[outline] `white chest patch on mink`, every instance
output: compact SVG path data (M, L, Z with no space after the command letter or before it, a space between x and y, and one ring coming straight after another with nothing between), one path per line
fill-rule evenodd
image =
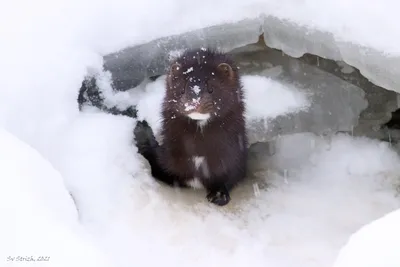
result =
M204 188L204 187L199 178L195 177L193 177L193 179L187 182L187 185L191 187L196 189L200 189ZM194 165L195 170L198 171L204 163L205 164L206 164L204 160L206 158L202 157L195 156L191 158L193 159L192 160Z
M191 187L195 189L203 189L204 187L200 180L199 179L195 177L196 178L192 178L194 179L188 181L186 184Z
M196 172L200 172L203 176L203 177L208 178L209 176L209 172L207 162L203 156L193 156L192 159L195 169ZM187 185L191 187L196 189L200 189L204 188L204 187L201 181L198 177L195 177L191 180L187 181Z
M193 163L194 162L196 170L198 170L200 166L204 161L205 158L204 157L194 156L192 159Z
M207 162L205 159L205 157L195 156L191 158L194 164L195 168L196 171L200 171L204 178L209 178L210 174L209 175L209 170Z

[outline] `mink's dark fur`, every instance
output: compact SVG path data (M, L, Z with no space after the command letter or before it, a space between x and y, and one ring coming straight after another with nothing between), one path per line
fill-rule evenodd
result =
M79 92L77 101L79 110L82 111L84 105L88 105L93 106L107 113L115 115L120 115L127 116L132 118L136 118L137 114L136 107L131 106L123 110L121 110L116 107L108 108L104 103L104 98L98 86L97 87L97 82L95 77L85 77L84 81L83 81ZM111 84L111 85L115 91L113 84Z
M188 51L172 62L168 71L166 81L166 92L162 108L162 121L161 134L163 142L160 146L150 132L148 145L139 147L139 152L150 162L153 177L172 186L187 187L195 177L207 189L207 200L219 206L226 205L230 200L230 192L237 183L244 179L246 175L247 149L247 140L244 115L245 109L242 86L237 66L226 54L207 49L198 49ZM145 126L146 122L140 122Z

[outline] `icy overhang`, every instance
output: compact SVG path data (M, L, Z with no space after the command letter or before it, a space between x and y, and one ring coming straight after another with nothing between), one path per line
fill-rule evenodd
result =
M276 16L268 15L262 15L255 18L242 20L234 23L225 23L153 40L149 42L129 47L114 53L104 56L104 68L112 72L115 87L120 90L124 90L134 87L144 78L163 74L171 56L184 49L202 46L217 47L225 52L257 41L262 34L265 42L269 47L278 49L293 57L299 57L306 53L317 55L328 59L341 60L359 69L362 74L372 82L389 90L400 92L400 57L393 53L389 54L377 47L362 45L362 40L358 43L352 38L348 38L336 33L303 23L297 23L294 18L290 21Z

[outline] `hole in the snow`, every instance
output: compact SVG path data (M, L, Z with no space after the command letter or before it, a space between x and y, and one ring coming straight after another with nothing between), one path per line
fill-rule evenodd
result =
M384 126L390 129L400 129L400 109L398 109L393 112L392 113L390 121L387 122Z
M334 96L336 91L336 99L332 99L336 104L341 103L337 108L349 108L342 115L338 113L331 118L322 116L318 120L318 112L314 114L312 118L307 118L292 116L291 120L297 122L292 125L282 129L281 125L289 123L280 121L279 125L272 126L275 132L281 134L292 131L297 132L308 130L303 128L313 128L309 126L303 126L304 123L316 123L327 129L311 129L318 134L341 132L346 132L356 136L365 136L382 140L391 141L398 138L389 134L387 128L396 128L398 124L398 112L391 113L397 109L397 93L385 89L372 83L360 73L358 69L343 62L327 59L311 54L305 54L298 58L291 57L279 50L270 48L265 44L263 35L261 35L258 42L234 49L230 52L244 73L261 75L275 79L297 84L304 88L310 87L314 91L320 87L327 87L331 92L324 92L325 95L330 94ZM78 100L80 107L88 104L115 115L119 114L136 118L136 106L131 106L121 110L118 106L105 104L105 97L92 77L82 84ZM320 107L322 113L335 112L335 107L330 107L328 101L322 102L312 107L315 111ZM152 82L165 73L157 73L154 69L150 69L146 72L152 74L146 79ZM120 92L119 82L113 81L112 88L114 95ZM346 83L340 83L327 79L328 75L336 77ZM354 94L359 94L359 98L365 99L366 107L360 101ZM142 82L133 80L127 83L138 85ZM347 115L346 122L342 121ZM315 69L320 70L317 75ZM128 79L124 76L124 81Z

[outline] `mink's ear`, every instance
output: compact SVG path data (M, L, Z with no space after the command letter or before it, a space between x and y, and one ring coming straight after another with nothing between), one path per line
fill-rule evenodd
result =
M181 75L181 65L178 63L175 63L171 64L169 71L169 76L172 78L178 76L180 73Z
M181 83L181 79L178 77L182 77L182 68L180 64L176 62L170 65L167 75L167 80L166 78L167 84L167 85L169 88L173 88L177 86Z
M233 78L234 75L232 67L227 63L222 63L218 65L217 69L219 73L225 77L232 78Z

